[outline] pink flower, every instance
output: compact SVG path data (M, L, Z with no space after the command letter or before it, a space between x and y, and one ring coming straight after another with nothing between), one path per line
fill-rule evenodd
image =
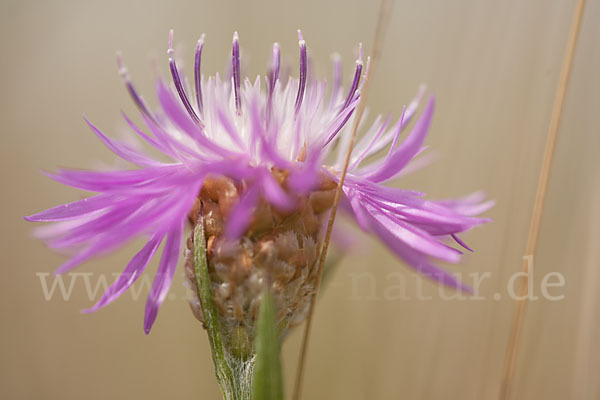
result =
M336 182L342 167L354 111L360 96L363 67L362 54L358 59L350 89L342 91L340 61L335 60L334 79L329 98L325 96L325 81L315 80L308 68L306 45L300 34L300 75L298 79L280 75L279 45L274 44L272 66L263 83L260 76L253 81L241 75L238 36L234 33L231 75L226 79L217 76L205 78L199 73L204 37L198 42L195 60L193 94L180 74L173 56L171 32L169 53L172 84L158 78L156 90L160 107L153 111L134 88L119 58L119 64L127 89L140 111L144 126L140 127L123 115L131 130L164 156L158 158L108 137L86 119L92 130L107 147L138 168L108 172L60 169L49 177L70 186L99 194L26 217L28 221L55 222L43 232L51 248L75 251L73 256L55 272L63 274L94 256L113 251L139 235L149 240L131 260L121 275L91 310L96 310L114 301L143 273L161 243L165 242L156 276L146 304L145 331L149 331L168 292L178 263L184 227L207 177L223 177L235 182L241 193L226 219L225 236L232 241L245 235L258 205L263 201L283 212L298 211L302 206L297 199L320 189L323 179ZM414 117L424 91L420 91L396 122L378 117L355 146L343 190L342 208L354 217L361 228L378 236L392 252L418 271L442 283L460 288L461 284L434 264L434 259L455 263L460 260L460 251L446 244L446 239L453 239L460 245L469 248L455 235L490 220L474 217L494 205L480 194L453 201L425 201L423 193L383 185L404 172L411 161L425 150L423 145L434 111L434 96L428 99L423 112L405 139L399 140L401 132ZM284 171L285 183L274 178L274 171Z

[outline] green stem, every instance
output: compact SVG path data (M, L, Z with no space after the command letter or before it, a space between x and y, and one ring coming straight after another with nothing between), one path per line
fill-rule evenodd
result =
M254 362L254 356L243 359L232 355L224 348L221 325L213 291L211 285L206 254L206 242L204 232L204 221L201 214L194 228L194 265L197 289L201 301L205 324L212 353L216 376L225 400L252 400L252 382Z

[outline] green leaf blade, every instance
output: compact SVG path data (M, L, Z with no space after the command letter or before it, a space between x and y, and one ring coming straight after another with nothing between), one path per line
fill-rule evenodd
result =
M256 346L256 361L254 373L253 392L253 400L283 400L284 396L281 360L281 345L278 330L276 326L276 312L274 300L270 292L267 290L264 291L257 323Z

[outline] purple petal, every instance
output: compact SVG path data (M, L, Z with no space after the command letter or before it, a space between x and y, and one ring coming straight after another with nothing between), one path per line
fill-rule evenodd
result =
M481 192L476 192L462 198L436 201L437 203L451 209L460 214L471 216L478 215L490 209L495 205L495 201L492 200L484 201L485 197L485 193Z
M160 79L157 83L157 90L159 101L163 109L172 122L184 132L192 138L203 148L212 152L217 155L224 156L230 156L234 153L227 150L218 145L207 138L202 130L179 105L176 101L172 93L164 84Z
M84 116L84 119L93 131L107 147L117 155L125 160L137 165L144 167L155 167L163 164L137 152L125 144L116 141L109 138L105 135Z
M234 94L236 109L238 114L241 114L241 99L239 95L241 79L240 66L239 40L237 32L234 32L232 48L232 76L233 80Z
M392 130L383 135L381 139L376 142L368 153L367 157L381 150L391 142L392 142L387 157L386 155L385 160L389 159L396 147L400 134L410 121L415 114L422 98L425 93L425 86L421 85L415 97L408 106L403 107L401 115L398 121ZM370 169L366 170L370 172Z
M326 137L326 139L323 143L323 149L328 145L335 139L337 135L346 124L352 115L356 108L360 99L360 94L357 92L349 105L343 109L341 113L337 115L330 125L320 136L322 137Z
M298 90L295 103L295 113L298 114L302 103L305 92L307 76L307 53L306 44L303 38L300 30L298 30L299 41L300 51L300 73Z
M84 242L90 242L87 246L59 268L56 272L58 274L63 273L73 268L82 262L92 257L120 247L127 243L132 238L144 231L160 231L175 221L184 221L195 199L195 194L199 189L199 185L190 186L190 192L175 192L169 198L162 200L157 200L141 209L136 211L126 208L117 209L84 224L79 227L72 228L65 237L54 242L54 246L71 247Z
M481 223L486 222L481 219L464 216L456 213L451 210L436 206L434 202L423 201L418 205L408 206L400 202L395 204L377 199L372 197L370 201L385 209L411 223L422 228L432 234L443 234L461 232Z
M218 106L217 110L218 119L220 123L232 141L234 143L242 150L246 150L247 146L243 143L237 130L233 123L225 113L225 111Z
M414 199L418 200L418 197L423 197L425 193L412 190L384 186L378 183L367 180L349 173L348 173L344 182L344 186L347 187L355 188L359 191L366 194L374 194L383 199L389 200L390 202L407 201ZM337 183L338 176L329 174Z
M460 245L464 248L472 252L474 252L474 250L472 249L463 241L455 234L451 234L452 238Z
M297 167L292 170L288 178L288 184L291 190L297 193L303 194L315 189L318 183L319 159L314 158L306 161L306 162L297 164Z
M92 307L81 312L91 313L111 303L123 294L141 275L153 257L164 237L164 235L156 233L146 244L132 259L119 277L106 291L98 302Z
M255 184L249 187L241 197L229 216L229 220L227 223L225 234L226 238L231 239L238 239L247 229L251 221L252 213L258 202L259 198L259 186Z
M70 203L61 205L51 208L39 213L24 217L25 220L32 222L40 222L61 221L73 219L102 210L112 205L115 200L115 196L111 195L102 194Z
M272 105L273 97L275 86L279 78L280 66L280 51L278 43L274 43L273 47L272 58L272 65L267 75L268 85L268 89L266 107L266 113L265 118L267 126L270 124L272 109Z
M425 255L409 247L401 241L397 240L393 233L388 230L385 226L379 223L376 219L372 218L372 225L373 229L378 236L390 250L423 275L445 285L456 288L470 293L472 289L461 283L449 273L431 263Z
M262 190L265 197L271 204L283 211L290 210L294 207L294 202L292 198L283 190L281 186L274 178L269 171L265 170L261 175L262 185Z
M380 182L388 180L392 178L400 172L414 157L419 151L424 141L433 115L434 107L434 99L432 95L425 109L423 114L408 137L403 141L393 155L387 159L374 171L363 176L366 179L376 182Z
M356 61L356 65L355 74L347 96L345 101L340 109L340 112L349 106L355 94L359 84L363 67L363 63L361 55ZM360 52L362 53L362 49Z
M175 60L173 56L174 53L172 44L173 42L173 30L171 30L169 34L169 50L168 48L170 70L172 75L173 82L175 86L181 101L189 115L196 124L202 125L201 121L193 108L185 92L178 69L177 68Z
M205 35L203 33L197 43L195 58L194 73L194 78L196 94L196 99L198 110L202 116L203 110L203 101L201 85L202 81L201 72L201 58Z
M157 122L156 122L142 114L141 116L146 126L154 136L157 142L165 149L165 153L176 159L181 159L188 155L198 160L207 160L210 159L196 151L193 147L183 143L182 141L174 137L170 134Z
M420 198L422 193L403 190L398 188L391 188L362 179L349 174L345 180L344 189L346 193L350 189L356 190L356 195L395 215L432 235L442 235L461 232L490 220L482 218L476 218L461 214L439 202L431 201Z
M379 129L375 131L375 133L372 138L370 142L365 149L361 154L353 158L353 162L347 169L351 171L355 169L369 154L374 145L382 135L389 123L391 117L388 117L381 125Z
M288 168L292 165L289 161L281 157L278 153L273 138L276 138L276 135L267 135L263 128L258 103L254 101L250 103L251 134L253 141L257 141L260 145L260 155L266 160L281 168ZM270 126L276 125L275 123Z
M181 221L168 233L158 270L156 275L149 295L147 299L144 323L144 330L147 335L149 333L154 323L160 306L164 300L170 288L172 280L177 264L179 256L179 252L182 239L184 221Z
M178 165L171 165L167 166L134 170L108 171L97 171L79 170L59 169L56 174L44 172L49 177L63 184L85 190L96 192L105 192L126 189L128 191L135 187L142 187L153 183L177 172L181 167Z
M64 236L56 238L49 243L50 247L55 248L68 248L98 237L107 230L115 226L122 224L130 218L140 206L136 203L129 202L121 204L117 207L113 205L109 210L86 220L78 226L70 228Z
M144 132L123 112L120 113L128 125L143 139L152 146L164 154L173 157L174 155L173 151L169 148L168 144L162 143L148 135Z
M344 191L348 199L353 213L357 223L358 223L359 227L365 231L368 231L370 227L369 219L367 217L366 212L362 204L362 200L359 194L353 189L349 189L344 186Z
M370 216L372 221L375 221L380 228L385 229L398 241L403 243L416 251L427 254L445 261L455 263L460 260L460 254L454 249L449 247L438 241L425 231L409 224L394 216L387 213L373 204L367 202L365 209Z
M53 243L54 247L66 247L73 246L88 240L93 241L85 248L59 267L54 273L58 275L67 272L87 260L95 256L114 250L123 246L136 235L154 221L150 219L145 219L138 215L137 218L131 219L126 218L126 210L120 210L120 213L111 214L109 218L99 220L94 223L87 223L83 227L72 229L66 238Z
M142 114L146 116L151 120L155 120L155 118L148 108L143 99L139 94L135 88L128 75L127 70L122 61L121 55L117 52L117 64L121 75L123 79L127 89L132 99Z

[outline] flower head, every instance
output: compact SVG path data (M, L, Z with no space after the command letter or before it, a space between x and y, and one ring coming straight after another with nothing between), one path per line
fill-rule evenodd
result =
M118 62L126 87L140 112L143 127L122 114L134 134L163 155L155 157L136 147L114 140L86 119L91 129L108 148L137 168L109 171L89 171L62 169L47 175L64 184L99 194L26 217L30 221L54 222L42 231L51 248L74 251L73 256L56 271L65 273L94 256L112 251L141 235L149 239L128 264L123 273L90 310L96 310L114 301L141 275L164 241L159 266L147 301L144 328L148 333L168 292L178 263L186 222L194 224L202 213L207 235L207 247L215 293L225 317L243 323L257 308L252 302L265 278L273 285L288 326L302 320L311 289L324 219L333 204L333 194L341 172L365 70L361 50L350 87L343 91L339 59L334 59L334 81L327 97L325 81L316 80L309 69L306 44L299 32L300 62L299 78L287 77L280 73L280 49L275 43L271 67L263 81L260 76L253 81L241 75L238 34L234 33L230 71L224 80L218 75L205 78L200 71L204 36L197 42L192 91L178 69L173 50L171 32L169 48L170 85L160 78L155 82L159 107L151 109L133 86L119 56ZM408 164L426 149L423 145L433 114L434 100L430 97L411 131L402 140L400 135L415 115L425 89L421 89L396 122L379 116L354 147L343 189L342 209L352 216L363 230L374 233L392 252L416 270L447 285L462 287L452 276L436 266L434 261L459 262L461 252L447 244L448 238L469 249L456 235L488 220L474 217L492 206L479 193L459 200L435 201L423 199L423 193L383 185L409 171L415 164Z

